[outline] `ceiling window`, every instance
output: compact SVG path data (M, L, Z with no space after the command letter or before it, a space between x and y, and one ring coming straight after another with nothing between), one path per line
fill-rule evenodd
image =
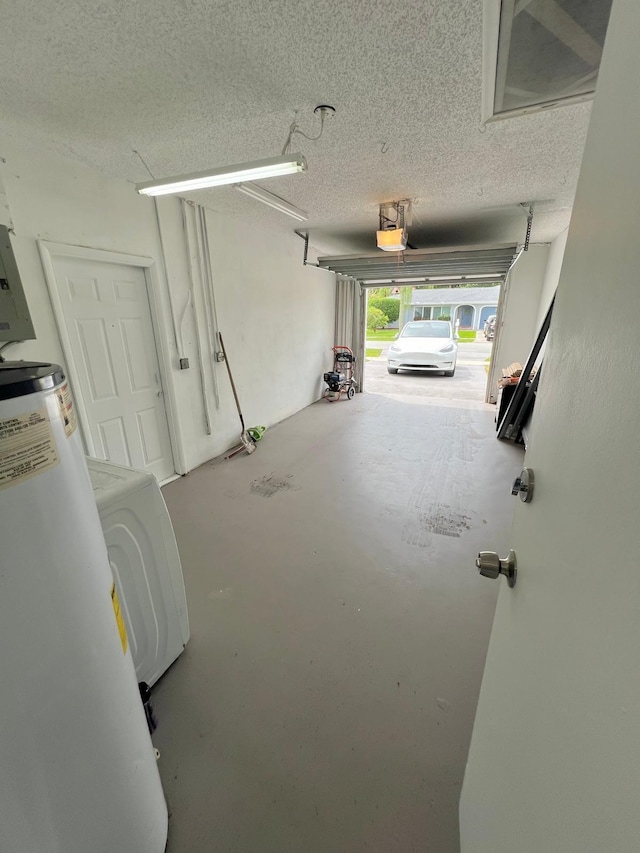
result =
M485 120L502 118L584 100L591 98L595 90L612 0L500 0L485 0L485 51L483 111Z

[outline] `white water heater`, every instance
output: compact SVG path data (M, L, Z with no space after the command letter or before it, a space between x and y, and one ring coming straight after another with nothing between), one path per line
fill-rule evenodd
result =
M0 364L0 686L0 850L15 853L163 853L167 838L167 812L155 757L136 680L135 671L77 426L73 402L61 368L50 363L8 362Z

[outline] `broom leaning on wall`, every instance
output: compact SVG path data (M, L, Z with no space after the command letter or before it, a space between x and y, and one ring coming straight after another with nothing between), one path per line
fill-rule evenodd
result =
M240 444L231 449L225 458L229 459L233 457L244 450L249 454L253 453L256 448L256 444L262 437L266 428L261 426L246 428L234 380L225 348L222 334L219 332L219 338L236 406L241 424Z

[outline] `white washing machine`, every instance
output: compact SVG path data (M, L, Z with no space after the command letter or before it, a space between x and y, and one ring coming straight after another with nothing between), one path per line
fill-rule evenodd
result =
M138 680L153 685L183 651L190 635L184 583L179 555L170 518L156 478L149 472L133 469L88 457L87 463L115 582L117 586Z

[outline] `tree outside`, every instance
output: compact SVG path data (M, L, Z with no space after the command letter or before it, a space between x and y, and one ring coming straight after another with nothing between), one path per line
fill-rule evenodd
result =
M389 317L378 308L369 306L367 312L367 327L375 331L383 329L389 322Z
M388 322L392 323L398 320L400 312L400 300L396 298L369 298L369 307L373 307L378 309L384 313L388 318Z

